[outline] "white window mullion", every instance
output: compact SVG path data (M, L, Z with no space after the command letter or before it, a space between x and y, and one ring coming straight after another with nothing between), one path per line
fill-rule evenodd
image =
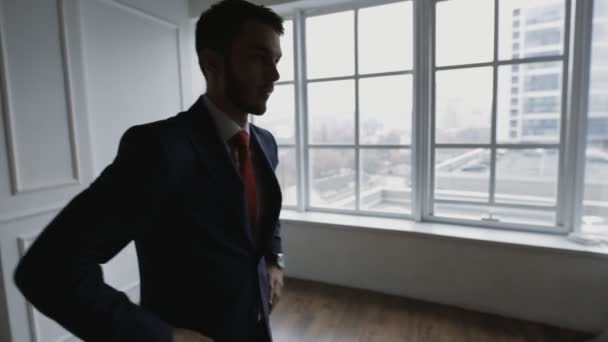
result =
M569 117L574 112L569 109L570 104L568 99L569 87L569 72L577 72L570 64L572 52L571 48L576 44L578 39L570 40L571 33L579 20L576 18L575 22L571 22L571 15L573 6L570 0L566 0L566 15L564 27L564 58L562 68L562 111L560 127L560 155L558 169L557 209L556 216L556 226L566 232L571 231L573 226L572 217L573 213L574 199L572 195L577 190L573 187L575 167L568 163L568 155L571 141L570 130L571 121ZM575 93L580 90L572 89Z
M430 199L431 189L429 185L431 181L429 169L430 120L431 96L431 83L432 65L431 56L432 42L427 38L431 35L433 22L429 20L432 15L432 2L424 0L413 0L414 24L414 54L412 126L413 130L411 154L412 162L412 216L417 221L422 221L425 215L431 213L431 204Z
M511 144L502 144L498 143L494 144L482 144L466 143L464 144L435 144L435 148L446 149L460 149L483 148L488 149L494 147L498 149L534 149L538 148L549 149L559 149L561 145L557 144L533 143Z
M436 4L430 1L422 1L427 3L427 28L428 30L426 39L429 40L427 50L430 63L430 77L428 98L430 111L429 116L430 122L427 122L426 132L428 133L428 138L426 141L429 147L425 150L427 160L426 161L425 170L428 175L426 186L426 197L423 203L424 207L423 218L431 219L434 211L434 197L435 175L435 159L436 109L436 73L437 69L436 64Z
M308 132L307 121L307 99L306 72L305 43L305 25L303 13L300 9L294 12L294 50L296 105L296 135L297 147L296 152L297 178L298 176L297 190L298 195L297 202L297 207L300 212L305 211L309 203L309 167L307 141Z
M493 63L493 84L491 118L491 137L490 160L489 195L489 204L495 204L496 175L496 164L497 160L496 155L497 115L497 107L498 67L497 63L498 59L499 29L499 5L498 0L494 0L494 40Z
M516 65L528 63L554 62L556 61L561 62L563 59L563 55L556 55L552 56L543 56L537 57L519 58L504 60L498 60L494 62L486 62L466 64L449 65L441 66L435 68L436 71L454 70L463 69L468 69L484 67L490 67L496 65L502 66L505 65Z
M510 208L526 210L530 210L555 211L557 207L550 205L539 205L529 204L503 203L500 202L498 203L480 202L471 200L465 200L457 199L459 200L441 199L436 199L435 203L476 206L485 207L490 206L495 207Z
M572 78L569 88L569 92L566 98L570 101L568 105L568 129L565 133L564 184L559 188L563 192L562 201L558 201L558 208L562 209L564 215L563 220L566 231L579 230L581 222L585 165L586 134L588 101L589 95L589 79L591 59L591 47L593 16L593 1L576 1L574 7L573 37L569 52L572 57L568 62Z
M358 47L358 21L359 9L354 9L354 46L355 88L355 119L355 130L354 134L355 144L355 211L360 210L360 170L360 162L359 139L359 102L359 83L358 58L359 54Z

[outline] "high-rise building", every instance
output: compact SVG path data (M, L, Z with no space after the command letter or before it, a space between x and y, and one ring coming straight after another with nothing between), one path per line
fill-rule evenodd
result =
M540 62L538 63L511 65L511 89L509 131L509 137L511 142L554 142L559 140L559 134L561 107L562 64L558 62ZM512 18L512 59L561 55L564 44L564 19L565 11L563 1L542 1L535 7L529 6L513 9Z
M588 118L587 133L590 148L603 150L604 152L608 152L608 1L596 1L594 8L592 57L592 63L590 79L590 95L588 107L589 116Z
M529 64L511 65L511 89L509 127L508 137L511 142L559 142L562 105L562 94L563 70L561 62L540 62ZM513 59L560 55L565 47L564 43L565 33L564 23L565 9L564 2L560 0L547 0L527 3L525 7L517 7L512 10L512 33L511 50ZM594 64L591 76L588 127L589 145L608 148L608 43L600 39L593 39L592 57ZM608 32L608 10L594 15L594 34Z

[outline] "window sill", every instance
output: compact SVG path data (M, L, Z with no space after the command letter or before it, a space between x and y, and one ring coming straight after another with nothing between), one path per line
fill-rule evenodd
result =
M283 209L280 216L281 222L298 223L304 223L348 229L361 229L369 231L414 234L419 236L445 238L459 239L485 243L497 244L547 250L562 253L571 253L608 258L608 246L604 245L596 246L587 246L570 241L564 236L530 232L512 231L427 222L416 222L411 220L353 215L315 212L298 212L294 210Z

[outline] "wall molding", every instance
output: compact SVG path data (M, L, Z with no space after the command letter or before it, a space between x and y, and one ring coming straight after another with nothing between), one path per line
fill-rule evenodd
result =
M20 177L19 159L17 142L15 138L16 132L14 121L14 112L10 87L10 74L8 64L8 55L6 49L6 40L3 34L4 18L0 15L0 68L2 72L0 78L2 93L2 115L4 120L10 178L11 178L11 195L15 196L24 193L42 191L65 186L81 184L81 174L76 135L73 88L71 79L72 73L69 55L69 48L67 35L68 31L64 8L66 0L56 0L56 6L59 25L58 25L64 84L65 97L67 112L70 149L72 164L72 178L64 181L39 184L35 185L25 185Z
M32 338L32 342L45 342L42 337L40 330L40 324L39 320L41 315L32 304L26 301L26 306L28 317L28 322L30 333ZM23 257L33 241L37 238L38 234L17 237L19 258ZM137 280L121 288L120 291L127 294L140 286L140 281ZM70 332L67 332L51 342L65 342L75 337Z
M78 138L76 126L75 101L74 91L72 81L72 77L73 73L71 65L70 50L68 35L69 32L65 10L66 4L66 0L56 0L59 23L59 35L61 47L63 68L64 72L64 88L66 92L66 105L68 117L69 135L71 149L73 178L72 184L81 184L82 180L82 172L80 168L81 163L79 157L78 142Z
M10 102L11 94L9 83L10 80L8 67L6 47L6 39L4 35L4 19L3 12L0 12L0 88L1 92L0 94L2 105L1 111L4 125L5 137L7 148L7 155L10 177L11 192L13 195L17 193L18 183L16 164L16 158L13 134L14 128L12 117L12 103Z
M182 54L181 31L178 26L175 33L176 35L177 63L178 79L178 90L180 99L179 103L180 107L180 111L185 111L188 109L185 107L184 80L185 80L182 73L183 69Z
M51 213L60 211L66 205L64 204L62 205L55 205L27 210L22 211L17 213L14 213L10 215L0 216L0 224L4 224L16 221L27 219L38 216L40 216Z
M124 10L131 13L164 25L170 28L174 29L179 30L179 28L177 24L170 21L165 18L155 15L149 12L137 7L127 3L123 0L99 0L99 1L110 4L116 7Z

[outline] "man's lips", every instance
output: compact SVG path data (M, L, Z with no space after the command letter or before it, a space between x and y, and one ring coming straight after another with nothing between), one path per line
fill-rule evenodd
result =
M263 94L269 95L273 92L274 88L273 86L270 86L266 87L262 87L261 89Z

